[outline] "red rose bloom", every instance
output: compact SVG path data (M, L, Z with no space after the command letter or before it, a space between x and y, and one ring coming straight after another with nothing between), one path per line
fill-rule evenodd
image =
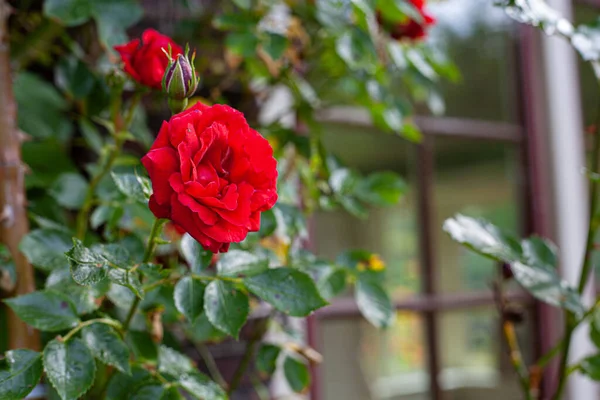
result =
M161 89L163 76L170 61L165 53L168 52L170 44L173 58L183 53L182 49L170 38L152 29L148 29L143 32L141 40L135 39L123 45L115 46L114 49L119 53L124 64L124 71L130 75L136 81L146 86L156 89Z
M249 231L258 231L260 226L260 213L271 208L277 200L276 186L277 176L276 162L271 146L259 133L249 127L242 113L226 105L208 106L198 103L191 108L173 116L168 122L164 121L156 140L148 153L141 160L148 172L154 191L148 205L157 218L167 218L190 234L206 249L215 253L227 251L231 242L243 241Z
M435 18L430 15L424 8L425 4L425 0L409 0L413 7L418 11L421 16L422 21L417 21L412 19L408 19L400 23L390 24L383 18L380 12L378 12L377 17L378 22L388 31L391 37L397 40L405 39L416 40L421 39L425 37L427 28L435 23Z

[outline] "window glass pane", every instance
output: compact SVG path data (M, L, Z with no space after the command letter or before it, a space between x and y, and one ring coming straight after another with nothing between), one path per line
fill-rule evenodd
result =
M319 212L315 217L314 242L319 255L333 259L341 252L348 249L363 249L378 253L387 266L387 285L395 299L420 291L418 229L414 197L415 193L412 176L414 146L400 138L363 127L334 124L326 126L324 140L327 148L332 150L345 164L364 173L387 170L399 173L407 182L409 187L408 194L396 206L371 209L369 216L366 220L356 218L343 211L335 212Z
M424 333L422 319L418 314L407 312L399 312L394 326L384 331L376 329L362 319L332 320L321 321L322 347L325 362L322 365L323 396L327 400L363 400L367 399L412 400L429 400L429 378L426 367L426 349L423 342Z
M493 6L493 2L488 0L449 0L441 2L429 2L428 6L438 23L430 30L430 39L447 53L449 59L457 65L463 78L459 83L453 83L441 80L440 89L446 104L446 116L514 122L518 121L517 66L515 47L515 27L501 9Z
M441 358L440 385L445 393L444 400L476 400L480 399L493 400L516 399L521 398L518 381L506 356L507 352L501 334L498 315L495 308L484 308L459 311L447 312L439 315L439 334L438 339L440 346ZM526 351L523 356L526 361L531 360L531 325L525 322L517 326L517 334L519 338L522 350ZM532 314L525 314L525 321L532 321Z
M522 174L518 168L518 154L512 145L495 142L440 138L436 138L434 148L435 153L434 216L433 232L437 235L435 243L438 275L438 291L445 293L488 290L490 281L494 278L498 268L496 262L480 256L458 244L442 231L444 221L458 213L487 219L503 229L518 234L520 230L518 210L518 190Z

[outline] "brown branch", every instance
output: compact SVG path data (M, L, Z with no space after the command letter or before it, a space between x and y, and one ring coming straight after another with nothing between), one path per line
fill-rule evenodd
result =
M13 259L16 268L17 280L15 289L11 292L10 296L21 295L35 290L33 269L23 254L19 251L18 246L23 236L27 234L29 227L26 211L26 200L24 188L24 169L21 159L20 144L20 137L16 124L16 105L12 88L7 20L12 10L5 0L0 0L0 111L0 167L0 242L6 245ZM38 333L19 319L11 310L7 310L7 316L9 343L9 348L22 348L39 349L39 340Z
M495 302L501 319L503 336L507 346L508 355L512 366L518 377L526 400L531 400L537 398L536 389L531 386L529 371L523 360L515 329L513 322L507 320L505 314L506 306L501 283L495 282L493 286Z

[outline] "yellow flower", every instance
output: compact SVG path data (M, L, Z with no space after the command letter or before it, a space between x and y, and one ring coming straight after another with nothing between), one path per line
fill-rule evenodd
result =
M357 265L357 270L361 272L367 270L367 269L373 271L377 272L382 271L386 268L386 266L382 259L376 254L372 254L367 261L360 261Z
M382 259L376 254L372 254L369 259L369 261L368 266L370 270L375 271L380 271L385 270L386 266Z

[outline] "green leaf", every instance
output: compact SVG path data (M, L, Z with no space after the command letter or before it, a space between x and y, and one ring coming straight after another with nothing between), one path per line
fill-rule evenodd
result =
M130 330L127 335L126 340L133 352L136 358L141 361L156 362L158 358L158 347L153 341L148 332Z
M159 383L154 383L150 382L134 389L132 393L128 397L129 400L154 400L161 399L164 393L164 387Z
M174 300L177 310L182 314L192 323L194 322L199 315L203 312L204 300L205 284L188 276L186 276L178 281L174 289Z
M343 269L335 268L329 268L329 270L321 276L319 278L317 282L317 286L320 293L325 300L331 300L345 290L346 286L346 273Z
M405 192L407 187L404 181L396 174L392 172L379 172L370 175L359 182L355 191L356 196L361 200L367 203L384 206L397 204L400 198Z
M532 236L527 239L522 241L521 245L523 250L523 254L524 262L529 265L541 267L553 270L557 264L557 258L556 254L557 250L555 245L549 241L543 238L535 236Z
M47 81L31 73L23 72L17 75L14 84L14 90L19 112L17 113L18 127L33 137L41 139L52 139L61 143L65 142L70 138L73 131L73 126L66 113L70 108L65 98ZM60 165L66 164L65 160L56 160L57 154L53 154L53 161ZM35 147L35 144L28 144L28 148ZM55 166L46 166L53 171Z
M42 373L42 369L41 354L31 350L21 349L11 350L6 352L4 360L0 362L0 398L7 400L19 400L24 398L30 393L40 380Z
M272 209L270 209L261 213L261 220L259 234L261 238L269 236L273 234L277 228L277 222L274 214Z
M244 279L244 283L248 289L257 296L271 304L277 309L287 314L294 316L307 316L313 311L328 304L320 295L312 279L306 274L300 271L289 268L278 268L268 270L258 275Z
M137 0L105 0L101 1L89 0L92 7L91 14L96 23L100 40L106 48L112 50L113 46L127 42L128 38L125 30L129 27L138 22L143 16L143 9Z
M516 280L536 298L549 304L565 308L580 316L585 312L581 299L576 289L571 287L559 277L556 270L538 266L530 266L517 261L511 264L511 269Z
M579 367L579 371L586 375L590 378L596 381L600 381L600 353L592 356L588 357L581 361Z
M258 371L268 376L272 375L276 368L276 362L279 355L281 351L281 347L271 344L262 344L261 348L260 348L256 357L256 367Z
M71 56L60 60L55 70L55 81L57 86L64 91L71 97L77 99L81 99L88 96L96 83L96 78L84 62L73 56Z
M249 313L249 301L247 295L237 290L232 283L224 281L212 281L206 287L204 299L204 309L209 321L219 329L237 339L239 331L246 321Z
M82 395L90 388L94 381L96 366L92 355L87 347L78 339L74 338L65 343L55 339L49 342L44 349L43 362L46 375L53 386L63 400L74 400L78 398Z
M82 329L82 339L95 357L104 363L115 367L122 372L127 374L131 374L129 362L129 349L113 328L105 324L99 323L95 323Z
M147 203L151 193L148 191L151 186L149 179L145 177L137 176L135 174L127 173L118 174L116 173L111 173L113 179L119 191L129 198L131 198L141 203Z
M377 328L385 328L391 325L394 320L394 310L390 298L382 287L375 281L362 272L358 277L355 290L355 299L358 307L364 317Z
M217 384L204 375L199 372L193 372L181 375L178 380L179 385L195 398L201 400L209 399L214 400L226 400L227 396L223 389Z
M287 356L284 362L284 374L286 379L292 390L298 393L303 392L307 389L310 384L310 375L307 366L303 363L289 356Z
M44 291L37 291L24 295L4 300L4 301L15 313L23 321L37 329L51 332L64 330L76 326L80 321L77 315L75 307L67 296L49 289Z
M78 120L79 130L90 149L94 150L99 155L104 145L103 139L96 126L92 122L87 119L83 117Z
M443 229L456 241L487 257L500 261L510 262L520 260L522 255L522 250L520 245L517 240L505 234L492 224L482 220L472 218L458 214L453 218L447 219L444 223Z
M189 265L192 273L197 274L209 266L212 258L212 253L203 249L199 243L187 233L182 237L181 244L181 253L183 257Z
M117 373L112 376L107 387L105 400L122 400L128 398L131 392L131 388L139 386L143 382L151 379L150 373L141 367L135 366L131 369L131 376L117 371Z
M115 268L108 271L108 276L111 281L119 285L125 286L131 290L135 295L141 299L143 298L144 294L143 286L140 280L138 272Z
M288 45L288 41L286 37L282 35L273 33L267 33L262 43L264 51L268 54L271 59L275 61L279 60L283 55Z
M80 175L76 173L64 173L59 176L50 189L51 196L62 206L71 210L78 210L82 205L84 201L88 187L87 181Z
M96 245L92 246L92 251L94 252L104 259L107 266L117 267L123 269L129 269L130 265L130 257L129 252L126 247L121 244L113 243L108 244Z
M349 169L345 168L339 168L332 172L329 179L329 183L331 188L333 192L341 196L351 194L354 190L358 182L359 176L353 171Z
M230 250L230 251L222 255L217 263L217 272L219 276L238 277L243 277L255 275L263 272L268 269L268 259L261 257L249 252L240 250Z
M74 280L81 285L89 285L97 283L106 278L106 271L107 261L99 254L84 246L82 242L79 239L73 238L73 247L67 252L65 254L69 261L71 273Z
M48 17L56 19L66 26L74 26L79 25L85 22L90 18L92 6L90 0L46 0L44 3L43 10L44 14Z
M581 316L584 312L584 308L577 290L561 279L556 270L556 258L554 246L545 240L535 237L523 240L520 244L516 239L502 232L496 227L490 223L460 215L445 221L444 230L449 233L452 238L470 248L478 253L499 261L510 263L513 274L516 280L535 297L549 304L565 308Z
M350 69L357 70L373 71L375 67L378 63L375 48L371 39L367 33L358 28L352 28L336 38L336 51L340 58L347 64Z
M237 6L243 9L248 10L251 8L252 4L252 0L232 0Z
M228 50L235 54L245 57L251 57L255 56L258 40L254 33L250 31L245 32L237 32L229 33L226 38L225 43Z
M77 311L77 315L81 315L91 313L99 308L99 304L96 303L95 298L97 295L101 295L100 291L93 288L79 285L75 283L68 268L54 269L48 277L45 284L45 289L51 289L55 292L59 292L67 296L75 306Z
M213 326L208 319L204 313L197 318L189 328L189 335L195 340L201 342L217 342L223 340L226 336L226 334Z
M158 358L158 366L159 372L175 376L196 371L196 369L192 361L186 356L169 347L162 345L159 347Z
M185 398L184 398L176 387L171 387L167 389L166 389L163 395L160 399L161 400L185 400Z
M58 268L64 267L68 265L68 261L64 253L72 247L72 241L70 235L60 231L48 229L37 229L27 234L20 243L19 248L33 265L41 269L48 271Z

